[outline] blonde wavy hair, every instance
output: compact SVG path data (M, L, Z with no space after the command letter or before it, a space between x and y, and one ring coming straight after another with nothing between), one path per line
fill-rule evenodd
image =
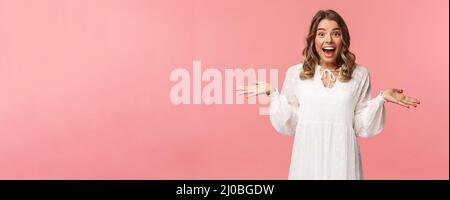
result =
M341 72L340 73L339 80L342 82L348 82L351 78L352 73L356 66L356 56L349 50L350 42L350 35L346 24L341 16L336 12L332 10L319 10L315 15L312 20L309 30L309 33L306 39L306 45L303 51L303 70L300 74L300 79L303 80L313 78L315 73L315 66L320 63L320 57L318 53L315 48L315 41L316 33L318 26L319 22L324 19L332 20L336 22L340 28L342 33L342 42L343 40L342 48L339 55L336 60L338 68L340 67Z

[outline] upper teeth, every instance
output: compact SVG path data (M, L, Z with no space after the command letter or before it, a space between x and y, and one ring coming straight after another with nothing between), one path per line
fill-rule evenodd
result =
M334 50L336 48L330 47L326 47L323 49L328 50Z

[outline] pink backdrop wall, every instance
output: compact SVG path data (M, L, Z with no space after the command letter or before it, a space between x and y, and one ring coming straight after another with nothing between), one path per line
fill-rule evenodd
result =
M175 83L168 78L175 68L185 68L192 72L192 60L202 60L202 69L213 68L221 70L228 68L279 68L279 83L283 80L286 68L300 62L300 54L311 18L318 9L335 9L345 18L352 37L351 49L357 54L357 62L367 67L372 74L373 96L385 88L397 87L404 89L406 93L422 100L418 109L408 109L387 103L387 122L385 130L377 137L359 140L361 148L366 179L448 179L449 163L449 109L448 0L344 1L309 1L287 0L280 1L236 0L219 1L193 0L161 0L155 1L133 0L39 0L0 0L0 179L287 179L291 150L292 138L278 135L271 126L267 116L258 115L259 104L173 105L168 94Z

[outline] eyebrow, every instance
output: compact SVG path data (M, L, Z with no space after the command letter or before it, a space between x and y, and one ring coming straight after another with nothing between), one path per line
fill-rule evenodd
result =
M325 31L327 29L323 28L319 28L316 30L320 31L318 30L324 30ZM340 30L340 28L333 28L335 29L331 29L334 30Z

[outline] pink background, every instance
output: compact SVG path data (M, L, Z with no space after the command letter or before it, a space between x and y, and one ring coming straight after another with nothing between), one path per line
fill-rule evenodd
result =
M277 0L268 1L250 0L161 0L155 1L133 0L0 0L0 179L287 179L291 152L292 138L281 136L271 127L268 117L258 115L259 105L172 105L168 94L174 83L169 80L170 72L176 68L185 68L192 72L192 60L202 60L202 68L258 68L278 68L280 85L288 67L300 62L300 55L310 21L318 9L335 9L345 18L352 37L351 49L357 56L357 61L371 71L374 96L382 89L396 87L404 89L405 93L421 100L421 107L409 109L387 103L387 123L384 131L377 137L359 140L361 148L366 179L448 179L449 163L449 92L449 47L448 0L319 1Z

